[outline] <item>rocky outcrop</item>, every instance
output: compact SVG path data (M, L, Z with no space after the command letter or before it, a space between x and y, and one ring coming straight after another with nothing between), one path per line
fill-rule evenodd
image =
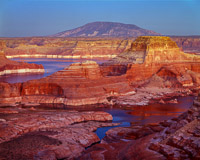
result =
M112 116L105 112L86 112L70 111L58 110L60 111L52 110L40 110L34 111L34 110L14 108L10 109L1 109L0 107L0 113L6 118L0 119L0 159L7 159L11 160L24 159L45 159L50 156L54 159L74 158L80 156L84 149L94 143L100 141L98 137L94 132L98 127L111 126L117 125L118 124L104 123L112 120ZM5 110L11 111L6 113Z
M165 81L173 81L172 84L176 83L177 85L179 84L182 86L193 86L194 84L199 85L200 57L196 55L187 54L181 51L178 47L175 42L171 41L170 37L139 37L133 44L133 49L128 52L127 56L123 56L123 54L119 55L119 58L117 57L112 60L114 62L131 63L135 63L131 67L126 73L127 77L130 81L134 83L138 81L144 81L150 78L154 75L158 76L165 79Z
M145 36L156 35L156 36L160 35L160 34L153 31L143 29L135 25L131 24L127 24L112 22L93 22L77 28L52 35L52 37L130 37Z
M133 105L145 105L150 104L152 100L166 97L163 95L178 95L182 92L184 94L190 94L190 89L199 89L200 83L200 56L197 55L187 54L181 51L174 41L173 41L168 37L160 37L142 36L144 37L139 37L132 43L131 48L127 52L119 54L118 56L101 65L102 73L107 76L114 76L121 75L125 74L127 79L132 87L136 88L135 94L123 96L119 96L116 100L114 100L116 104Z
M134 64L141 64L145 63L146 65L154 63L169 63L188 62L195 62L199 60L199 57L194 55L187 54L181 51L175 42L170 39L169 37L151 36L142 36L138 38L131 44L131 48L127 50L127 52L122 53L117 56L117 57L110 60L110 63L129 64L127 63Z
M12 61L6 58L4 52L4 51L6 47L6 46L5 42L0 42L0 76L2 75L11 74L16 73L14 74L29 73L44 73L44 69L42 65L32 64L25 63L21 62Z
M103 76L97 63L92 61L85 61L87 62L78 63L70 65L69 67L55 73L50 76L43 78L39 80L34 80L26 82L22 84L13 84L1 83L0 86L0 102L5 104L6 103L13 103L19 102L27 104L28 103L50 103L54 104L61 103L67 105L81 105L101 103L110 104L109 97L116 96L132 94L133 89L129 85L127 80L125 76L119 76L105 77ZM15 93L11 94L12 90Z
M106 132L106 137L104 137L100 144L97 144L93 146L82 155L79 159L95 159L99 158L104 159L116 159L120 160L125 159L164 159L199 159L199 128L200 122L199 118L200 114L200 103L199 98L194 101L193 106L186 112L175 118L161 122L157 124L149 124L144 126L140 126L136 125L126 128L121 127L113 128Z

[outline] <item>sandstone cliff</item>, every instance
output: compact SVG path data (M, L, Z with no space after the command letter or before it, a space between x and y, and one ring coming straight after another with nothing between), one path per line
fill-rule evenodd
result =
M6 46L5 42L0 42L0 76L2 75L15 73L19 74L17 73L44 73L44 69L42 65L32 64L25 63L21 62L12 61L6 58L4 52L4 51L6 47Z
M8 58L21 57L29 57L38 58L42 57L47 58L73 58L77 59L82 58L104 58L108 59L112 58L128 49L130 46L132 42L132 40L120 39L106 39L92 38L88 39L76 38L19 38L15 39L6 39L7 47L5 50L5 53Z
M112 38L60 38L38 37L31 37L29 38L0 38L0 41L6 42L5 54L8 58L21 57L30 57L37 58L41 57L48 58L101 58L111 59L121 53L127 52L131 50L131 46L132 42L136 39L135 37L129 38L118 38L120 37ZM171 37L172 40L176 42L178 46L185 52L194 53L200 53L200 38L196 37Z
M150 78L155 75L160 77L166 81L165 88L166 86L170 87L174 86L174 82L175 83L180 86L187 86L200 85L199 82L200 74L199 76L200 70L200 56L195 55L187 54L181 51L174 41L173 41L168 37L159 37L143 36L145 37L140 37L135 40L132 44L131 49L127 52L123 54L123 53L118 56L110 61L109 63L132 64L130 68L126 73L127 78L135 85L137 81L144 81Z
M97 63L92 61L85 61L87 62L72 64L72 65L45 78L38 80L34 80L26 82L22 84L14 84L0 83L1 88L0 93L0 103L11 103L15 102L28 103L50 103L54 104L61 103L67 105L81 105L101 103L105 103L109 104L109 97L122 95L131 93L133 90L129 86L125 76L113 77L104 77L101 73L100 69Z

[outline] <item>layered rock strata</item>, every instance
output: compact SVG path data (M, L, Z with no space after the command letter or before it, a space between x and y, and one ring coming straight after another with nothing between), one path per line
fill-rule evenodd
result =
M110 104L109 97L115 96L132 94L133 89L129 85L127 80L125 76L120 76L104 77L101 72L99 66L96 62L90 61L86 61L82 63L76 63L71 65L67 68L63 70L57 72L47 77L43 78L39 80L32 80L24 83L12 84L4 83L0 83L1 88L0 93L0 102L5 104L14 103L49 103L56 104L61 103L67 105L81 105L101 103Z
M187 54L181 51L175 42L168 37L158 37L144 36L138 38L132 43L131 47L127 52L119 54L119 55L111 60L102 66L113 66L112 70L116 70L115 73L117 76L119 70L121 70L116 67L118 63L118 66L124 66L121 69L126 67L125 73L128 80L134 85L141 84L137 82L142 82L147 83L146 79L147 81L154 76L160 77L160 80L165 80L166 82L165 87L177 86L190 86L199 85L200 61L200 57L196 55ZM107 70L107 75L111 74L111 72Z
M184 52L189 53L193 53L200 54L200 37L198 36L189 36L183 37L185 36L181 37L181 36L176 37L178 36L174 36L170 38L177 43L177 44Z
M116 104L133 105L146 105L150 103L154 99L164 98L166 94L167 95L179 95L179 93L190 94L192 89L199 90L200 82L200 56L197 55L187 54L181 51L175 42L168 37L160 37L142 36L144 37L139 37L132 43L131 48L127 52L119 54L118 56L101 65L102 73L107 76L114 76L121 75L125 74L127 79L132 87L136 88L136 93L132 95L126 96L120 96L114 100Z
M171 39L167 37L140 37L134 43L132 53L129 54L129 60L134 58L133 63L138 63L133 65L132 65L131 69L127 71L127 78L131 81L143 81L155 75L160 77L166 81L166 86L168 85L167 81L171 82L174 84L169 84L169 88L172 85L188 86L192 86L196 84L199 85L200 61L200 57L196 55L187 54L181 51L178 47L175 42L171 41ZM135 57L135 55L140 55L140 57ZM137 74L138 71L141 74Z
M28 64L28 63L12 61L6 58L4 52L4 51L6 47L5 43L4 42L0 42L0 76L3 75L9 74L13 74L16 73L14 74L29 73L44 73L44 69L42 65L32 64Z
M54 110L48 111L40 110L34 111L34 110L14 108L10 109L5 109L0 109L1 116L0 121L0 159L8 159L12 160L21 159L49 159L51 156L54 159L74 158L80 156L84 149L94 143L100 141L98 137L94 132L98 127L112 126L118 124L106 123L104 122L108 121L112 121L112 116L105 112L82 112L74 111Z
M0 101L3 103L11 103L11 101L21 103L51 103L55 104L60 103L68 105L82 105L99 103L114 104L112 103L128 104L126 102L133 104L139 104L131 100L138 96L135 94L135 89L131 88L130 85L135 88L143 86L142 87L152 88L153 87L170 88L169 93L174 93L174 88L189 89L198 89L200 85L200 57L196 55L187 54L181 51L176 44L168 37L159 37L145 36L137 38L132 44L131 47L126 53L123 53L108 62L101 65L100 67L94 62L89 61L81 63L73 64L69 67L50 76L39 80L35 80L20 84L12 84L1 83L2 91L0 97L1 97ZM159 92L156 96L147 95L144 97L152 97L149 99L145 99L146 102L140 104L147 104L151 98L159 97ZM113 97L118 100L112 101ZM14 88L15 93L11 93Z
M108 59L112 58L128 49L130 46L132 42L132 40L120 39L112 39L114 38L109 39L103 38L105 39L93 38L89 39L89 38L84 39L78 38L49 38L45 37L47 38L27 38L9 39L5 39L7 46L5 50L5 55L6 53L7 58L14 58L18 57L31 58L71 58L78 59L83 58L90 59L88 58L94 59L99 58Z
M138 37L128 38L118 38L120 37L112 38L72 38L65 38L33 37L26 38L0 38L0 41L6 43L5 55L9 58L21 57L30 58L30 57L35 58L89 58L93 59L98 58L103 58L110 59L117 56L117 55L126 51L131 48L131 43ZM184 52L197 54L200 53L200 37L171 37L171 39L177 43L178 47L182 49Z

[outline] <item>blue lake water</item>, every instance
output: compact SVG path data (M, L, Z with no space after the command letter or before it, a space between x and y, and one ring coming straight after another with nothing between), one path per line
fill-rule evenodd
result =
M139 106L131 107L131 109L110 108L97 108L92 110L99 111L104 111L110 113L113 117L113 123L122 123L118 126L97 128L96 133L99 137L101 140L105 135L106 131L107 131L112 128L117 127L128 127L134 125L143 125L152 123L156 123L176 117L187 110L193 103L193 101L195 97L191 96L186 96L188 97L176 97L179 103L175 104L159 104L159 103L147 105L148 106ZM86 110L88 109L83 109Z

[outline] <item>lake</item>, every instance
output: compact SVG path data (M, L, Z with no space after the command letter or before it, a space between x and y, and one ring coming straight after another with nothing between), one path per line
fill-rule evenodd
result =
M187 111L190 106L192 106L194 98L196 98L193 96L189 96L185 97L176 97L176 98L178 102L177 104L162 104L158 103L152 104L145 106L139 106L131 107L131 109L110 108L99 108L91 109L89 110L98 111L104 111L110 113L113 117L113 123L122 123L118 126L106 127L98 128L96 132L100 139L102 139L105 135L106 131L107 131L112 128L117 127L128 127L132 125L143 125L152 123L156 123L176 117L186 111ZM89 109L81 109L81 111L86 111Z

